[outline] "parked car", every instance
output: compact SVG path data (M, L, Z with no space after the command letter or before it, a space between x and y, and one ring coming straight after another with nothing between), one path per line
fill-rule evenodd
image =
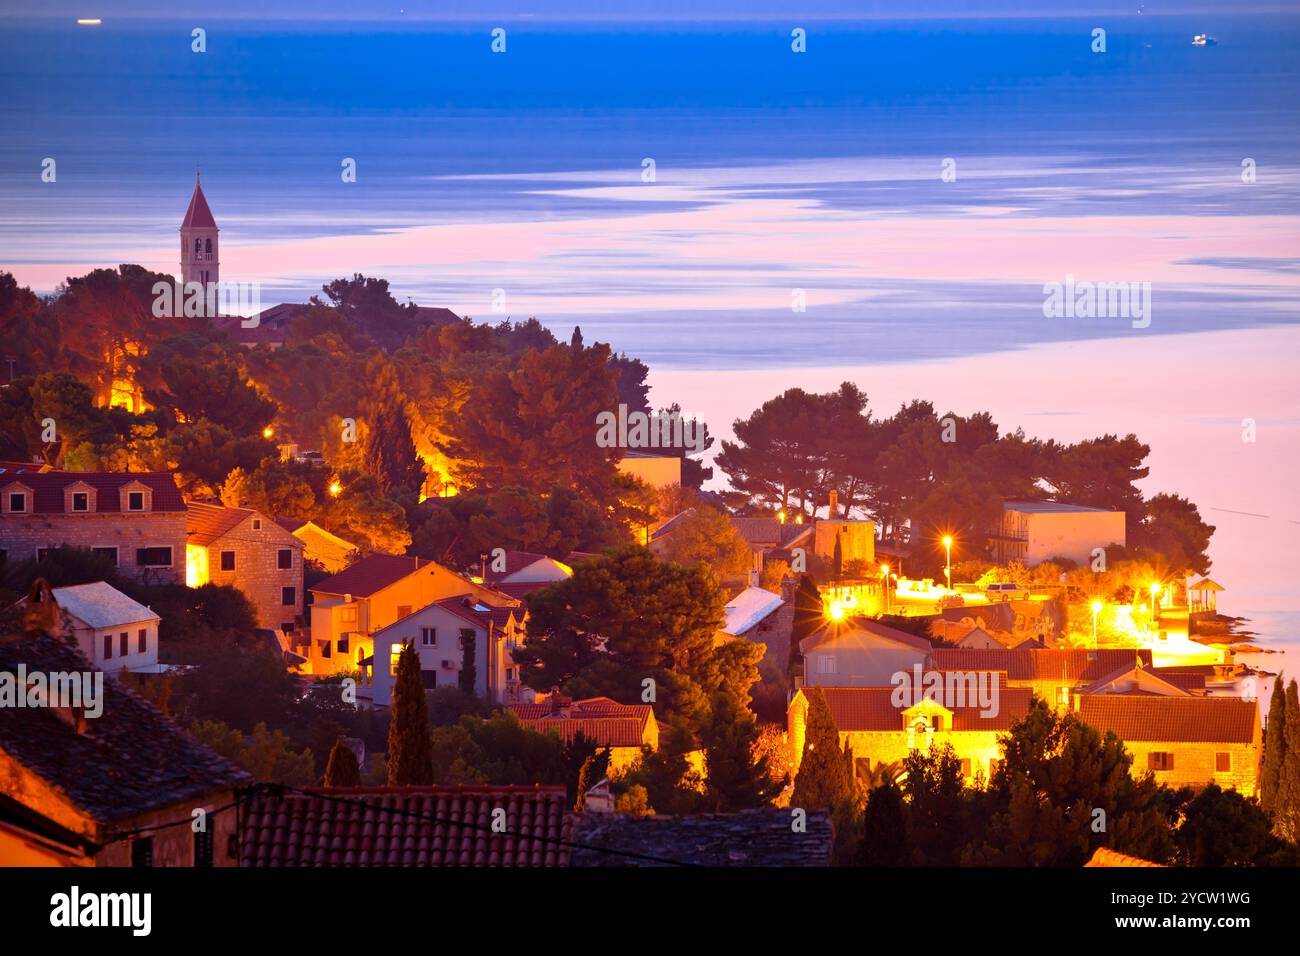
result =
M1027 599L1030 593L1028 589L1013 582L999 582L990 584L985 588L985 595L990 602L1001 602Z

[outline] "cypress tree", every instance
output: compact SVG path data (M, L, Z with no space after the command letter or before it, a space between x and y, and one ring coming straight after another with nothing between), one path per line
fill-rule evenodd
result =
M329 787L356 787L360 785L360 770L354 751L340 738L336 742L330 752L324 778L324 786Z
M476 636L474 630L461 630L460 639L462 654L462 663L458 678L459 689L470 695L476 694Z
M1286 709L1285 682L1280 672L1274 680L1268 713L1260 778L1260 804L1266 811L1274 811L1286 752L1285 726L1286 722Z
M388 742L388 782L389 786L429 785L433 783L432 741L425 691L421 675L419 657L411 642L405 642L400 654L392 692L392 700Z
M852 786L843 752L840 747L838 731L821 687L813 687L804 689L809 703L802 758L795 782L791 806L809 809L827 809L848 800L852 793Z
M870 791L863 822L863 829L857 863L862 866L903 866L908 864L910 853L908 845L904 805L902 791L894 782L889 780Z
M1285 747L1276 798L1275 831L1284 839L1294 842L1300 841L1300 700L1298 696L1297 682L1294 678L1287 687L1284 737Z
M842 571L843 559L841 542L841 538L837 535L835 539L833 554L834 579L838 581L842 578Z

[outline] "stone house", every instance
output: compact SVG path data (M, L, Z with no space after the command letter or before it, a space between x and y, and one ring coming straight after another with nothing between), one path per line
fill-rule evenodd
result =
M311 522L285 518L276 518L276 523L304 543L303 557L307 562L316 564L329 573L336 574L342 571L360 555L361 550L359 546Z
M1248 798L1257 794L1262 732L1257 700L1226 697L1195 697L1153 696L1141 692L1132 694L1078 695L1074 705L1080 719L1102 732L1111 731L1121 738L1134 760L1131 771L1135 776L1150 770L1158 783L1174 787L1187 786L1200 787L1214 782L1224 789L1233 788Z
M0 560L17 561L42 558L47 550L61 545L90 549L111 559L121 575L150 583L182 583L186 536L186 504L170 472L124 473L56 471L40 465L0 461Z
M1005 671L1009 687L1029 689L1059 710L1069 710L1071 693L1081 692L1090 685L1119 671L1137 666L1150 668L1152 663L1151 651L1128 649L1001 649L935 648L928 654L927 667L943 671Z
M259 626L287 633L294 631L303 620L303 541L257 511L192 501L188 506L186 554L186 583L193 587L208 583L233 586L239 589L255 607Z
M89 866L235 866L236 791L255 782L250 775L192 738L150 704L92 666L76 645L59 636L36 633L0 637L0 672L17 673L20 666L30 673L89 675L101 679L99 707L0 707L0 860L7 865L84 867ZM194 833L193 820L203 819L204 830Z
M998 706L988 715L977 706L948 706L927 697L910 706L898 706L894 687L821 687L837 729L841 748L847 743L852 749L855 762L890 763L903 761L913 750L926 751L937 745L950 744L961 762L962 775L969 780L979 771L987 781L1001 756L998 738L1027 713L1031 696L1029 689L1016 689L1001 685L998 692ZM810 689L800 689L792 697L787 714L787 731L796 770L802 759L805 740ZM989 675L998 680L1002 675Z

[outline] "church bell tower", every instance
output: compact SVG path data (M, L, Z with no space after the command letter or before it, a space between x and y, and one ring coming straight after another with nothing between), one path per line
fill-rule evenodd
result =
M196 178L194 190L180 229L182 282L187 285L192 282L202 283L206 292L208 283L219 283L218 229L201 187L199 173L196 167Z

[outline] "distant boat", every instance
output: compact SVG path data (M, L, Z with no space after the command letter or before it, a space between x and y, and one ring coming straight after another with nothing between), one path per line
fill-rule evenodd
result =
M1208 46L1217 45L1217 39L1204 33L1193 36L1192 45L1197 46Z

